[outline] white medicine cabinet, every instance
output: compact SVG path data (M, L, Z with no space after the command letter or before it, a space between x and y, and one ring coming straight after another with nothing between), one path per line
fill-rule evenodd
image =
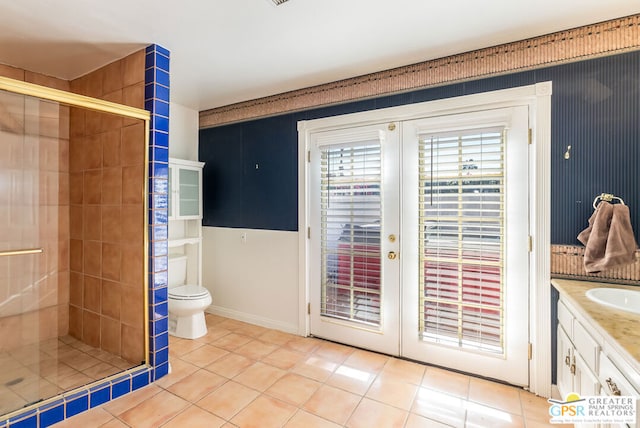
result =
M202 171L205 163L174 158L169 158L168 204L169 228L169 236L168 245L170 254L183 254L188 257L187 268L187 284L201 284L202 274L202 224Z

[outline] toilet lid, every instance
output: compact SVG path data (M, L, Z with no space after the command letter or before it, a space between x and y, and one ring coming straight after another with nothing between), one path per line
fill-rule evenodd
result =
M170 297L183 300L190 299L198 299L206 296L210 294L207 289L201 286L197 285L184 285L176 287L169 289L168 294Z

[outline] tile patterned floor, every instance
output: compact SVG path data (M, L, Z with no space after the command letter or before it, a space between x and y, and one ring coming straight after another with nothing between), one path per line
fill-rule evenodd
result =
M534 428L550 426L547 401L520 389L444 370L312 338L304 338L208 314L209 331L205 337L196 340L170 339L171 373L155 383L55 426L59 428L80 426L153 428L196 427L303 427L402 428L437 427L521 427Z
M37 401L55 396L62 392L90 383L134 366L132 363L106 352L88 345L70 336L63 336L9 351L0 352L0 366L3 370L0 374L0 415L5 414Z

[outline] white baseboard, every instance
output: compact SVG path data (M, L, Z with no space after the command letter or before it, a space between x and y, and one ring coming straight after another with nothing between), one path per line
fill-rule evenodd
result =
M293 324L285 323L280 321L274 320L227 308L214 305L210 305L205 312L248 323L263 327L297 335L298 335L298 326Z

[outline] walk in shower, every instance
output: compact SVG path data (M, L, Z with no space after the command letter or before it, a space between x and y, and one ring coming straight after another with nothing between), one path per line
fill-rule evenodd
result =
M148 354L146 309L147 298L147 172L149 113L139 109L0 77L0 417L96 381L146 363Z

